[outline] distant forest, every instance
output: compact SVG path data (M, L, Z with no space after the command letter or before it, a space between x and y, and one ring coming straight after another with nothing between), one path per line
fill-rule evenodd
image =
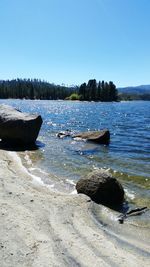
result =
M81 84L81 85L78 92L80 100L95 101L107 101L105 102L117 101L118 99L118 92L116 88L116 87L112 81L108 82L100 81L97 83L98 82L94 79L90 80L89 80L87 84L85 83Z
M74 100L99 101L118 101L118 92L113 82L109 82L100 81L98 82L94 79L89 80L87 84L85 82L79 86L67 87L63 85L57 85L36 79L15 79L13 80L5 80L7 81L1 80L0 83L0 98L3 99L11 98L18 99L45 99L52 100L63 99L61 100L68 99Z
M60 99L64 99L67 97L77 89L75 88L69 88L63 85L62 86L49 83L45 81L42 81L38 79L16 79L12 80L0 81L0 98L3 99L11 98L18 99L47 99L49 100L54 99L52 100Z
M119 93L118 98L119 101L124 100L124 101L128 101L139 100L150 101L150 93L148 94L149 93L145 94L147 93L142 94L132 93Z
M132 86L127 87L119 88L118 89L119 99L124 100L150 100L150 85L141 85L139 86L130 87Z

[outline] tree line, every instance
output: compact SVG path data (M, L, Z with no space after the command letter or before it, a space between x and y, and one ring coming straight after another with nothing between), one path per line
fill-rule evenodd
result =
M117 91L116 87L113 82L106 82L102 81L97 83L95 79L89 80L87 84L85 83L81 84L81 86L76 86L68 87L64 85L57 85L36 79L15 79L11 80L5 80L7 81L1 80L0 83L0 99L12 98L17 99L15 98L24 99L45 99L52 100L63 99L61 100L67 99L71 99L75 100L76 99L90 101L117 101L118 97ZM74 98L71 98L71 95L74 95Z
M107 101L105 102L112 101L117 101L118 99L118 92L115 85L111 80L108 84L108 82L102 81L97 82L95 79L90 79L87 84L85 83L81 84L80 88L79 89L79 95L81 100L94 101Z
M126 93L120 93L118 96L119 101L128 101L139 100L150 101L150 93L148 94L149 93L140 94Z
M4 99L7 98L31 99L47 99L49 100L54 99L52 100L60 99L64 99L74 91L75 89L72 87L69 88L63 85L56 85L52 83L49 83L45 81L42 81L38 79L13 79L15 80L0 81L0 98Z

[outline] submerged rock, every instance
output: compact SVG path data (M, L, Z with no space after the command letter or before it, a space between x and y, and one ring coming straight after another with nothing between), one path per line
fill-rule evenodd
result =
M66 131L62 131L57 134L57 137L61 138L61 139L65 137L72 136L72 135L71 131L67 130Z
M42 119L40 115L38 115L23 113L20 111L10 106L4 105L0 105L0 138L3 141L11 143L24 144L30 144L35 143L36 140L39 133L40 128L42 124Z
M75 138L76 138L87 139L85 140L96 142L102 144L109 144L110 138L110 134L109 130L105 129L107 130L95 131L91 131L79 133L73 136Z
M72 132L68 130L59 132L57 135L57 137L61 138L68 137L68 136L75 139L76 140L83 140L81 139L94 142L102 144L109 144L110 138L110 134L109 130L105 129L107 130L93 131L83 132L76 134L75 134Z
M116 178L112 177L112 175L106 172L99 170L97 170L90 173L85 177L82 178L77 182L76 187L78 193L82 193L88 196L94 201L99 204L102 204L109 207L115 207L120 206L123 204L124 198L124 190L122 186Z

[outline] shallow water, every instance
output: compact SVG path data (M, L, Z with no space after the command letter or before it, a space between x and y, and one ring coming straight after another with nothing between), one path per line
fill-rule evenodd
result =
M41 176L44 182L54 188L61 191L70 192L74 191L74 185L79 178L93 170L98 168L109 169L124 185L127 195L128 200L131 206L150 206L149 190L150 186L150 118L149 114L150 102L144 101L138 101L114 103L77 102L65 101L15 100L0 100L0 103L4 103L12 105L23 111L41 114L43 119L43 123L37 142L39 149L35 151L30 151L20 152L23 162L33 174ZM103 129L108 128L111 134L111 141L109 146L107 146L81 141L76 141L70 138L60 139L55 135L60 131L68 129L74 132Z

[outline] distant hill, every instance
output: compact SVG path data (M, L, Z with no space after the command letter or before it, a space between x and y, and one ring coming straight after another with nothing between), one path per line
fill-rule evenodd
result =
M141 85L139 86L131 86L127 87L117 88L118 92L118 93L123 94L132 94L141 95L148 94L149 96L150 92L150 85Z

